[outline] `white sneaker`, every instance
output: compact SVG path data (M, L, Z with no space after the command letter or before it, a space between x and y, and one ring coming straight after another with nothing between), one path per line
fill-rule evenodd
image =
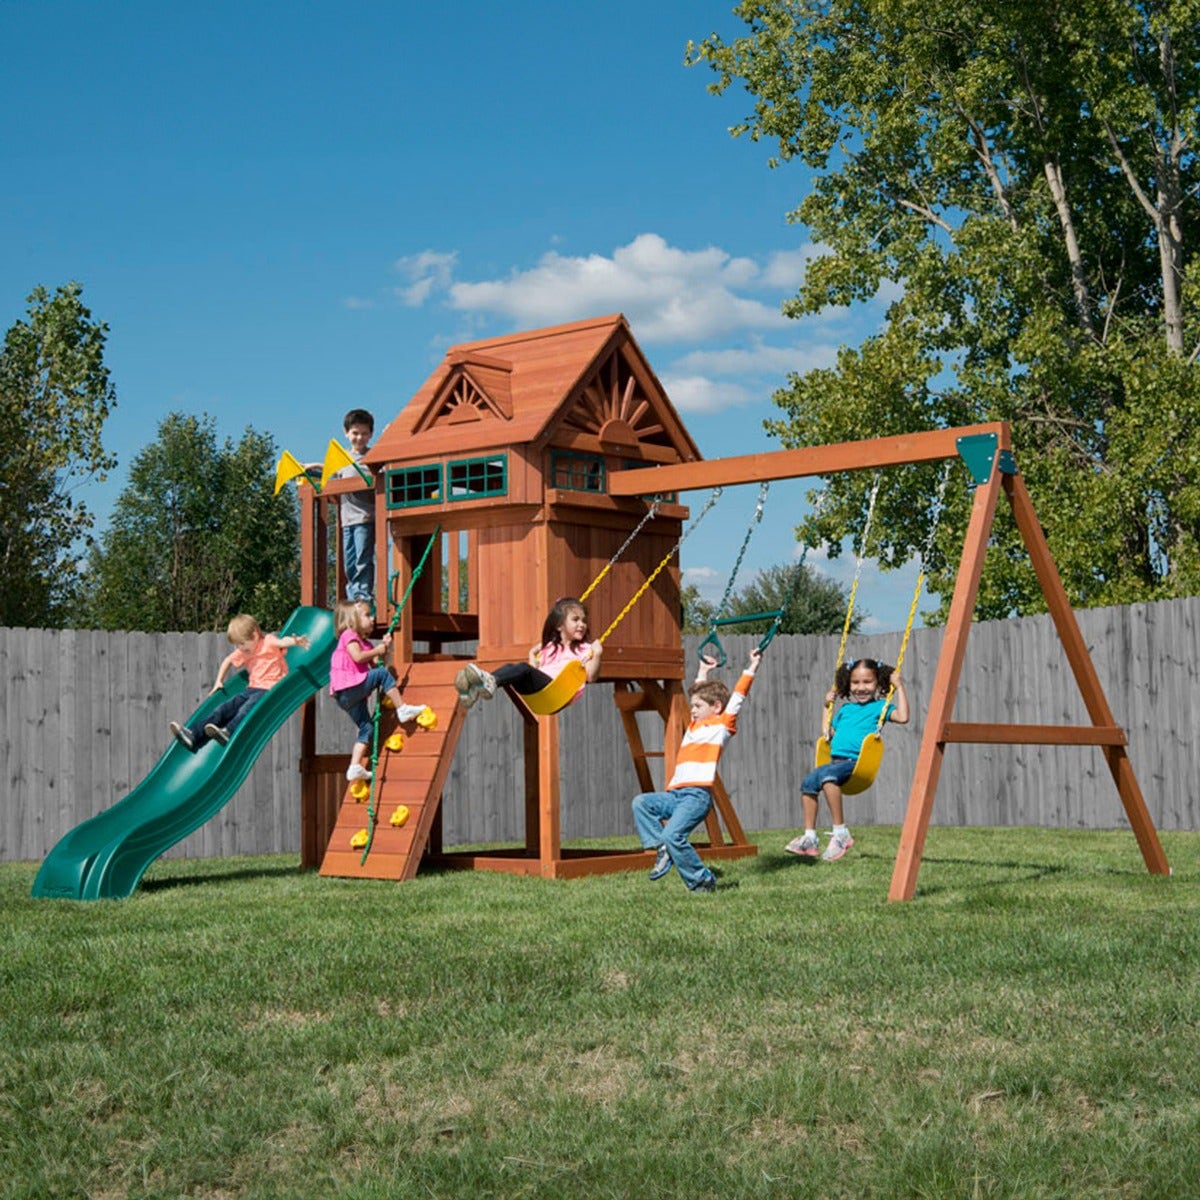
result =
M396 710L398 719L400 723L406 723L415 720L421 713L425 711L426 705L418 705L402 704Z
M854 844L854 840L848 832L844 834L833 833L825 851L821 856L821 860L827 862L838 861Z
M346 781L352 782L371 778L371 772L359 763L351 765L346 772Z
M493 698L497 689L497 683L494 676L472 662L464 668L464 672L471 681L473 688L482 692L483 697L487 699Z

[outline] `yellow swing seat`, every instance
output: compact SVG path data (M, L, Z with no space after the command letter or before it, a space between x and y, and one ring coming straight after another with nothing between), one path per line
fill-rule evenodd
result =
M884 742L880 733L876 732L867 735L862 744L852 773L841 786L844 794L852 795L860 793L868 789L874 781L882 761ZM831 760L830 741L824 737L817 739L814 757L814 768L824 766Z
M563 670L544 687L536 692L528 694L517 693L521 701L536 715L553 715L567 706L587 681L586 667L582 661L574 660L567 663Z

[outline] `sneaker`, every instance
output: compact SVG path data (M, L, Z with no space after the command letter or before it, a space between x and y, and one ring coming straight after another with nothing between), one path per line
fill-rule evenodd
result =
M204 730L207 736L217 741L223 745L228 744L231 735L228 729L211 723L205 725Z
M848 834L836 834L832 835L825 851L821 856L822 861L832 862L841 858L854 844L853 838Z
M181 743L188 751L195 752L195 747L194 738L190 730L182 725L178 722L172 721L169 725L170 731L177 741Z
M794 838L786 846L784 851L798 856L812 858L817 858L819 851L819 840L813 833Z
M403 724L413 721L423 712L427 706L423 705L402 704L396 709L398 721Z
M479 697L480 692L474 685L474 679L465 668L457 672L454 682L460 704L467 709L473 706Z
M650 880L657 880L665 876L672 869L673 863L665 844L658 847L656 859L648 876Z
M464 672L471 681L471 687L482 694L484 699L491 699L495 694L498 687L494 676L481 668L477 664L471 663L464 668Z
M715 891L717 883L716 877L710 869L700 879L690 890L694 892L698 892L709 893Z
M351 782L362 780L366 780L371 778L371 772L360 763L354 763L346 770L346 781Z

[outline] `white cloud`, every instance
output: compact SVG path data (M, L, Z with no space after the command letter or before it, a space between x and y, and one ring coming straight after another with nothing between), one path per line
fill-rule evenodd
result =
M392 266L403 282L389 290L393 300L413 309L444 305L464 331L461 340L500 333L504 328L535 328L620 311L627 316L639 341L659 362L658 372L674 404L683 412L712 414L765 401L789 374L833 366L841 343L861 337L864 314L872 326L877 319L858 311L832 308L798 322L784 317L778 306L801 285L807 265L826 250L812 243L755 257L733 255L717 245L691 250L671 245L663 236L647 231L609 252L570 256L552 248L527 269L514 267L506 276L472 280L459 279L459 253L428 249L397 259ZM673 362L663 354L669 345L684 351Z
M759 394L736 383L723 383L698 375L682 375L664 374L660 378L667 393L675 407L681 412L715 412L749 403L761 398Z
M769 375L782 381L782 377L793 372L803 372L814 368L832 366L836 360L838 345L827 343L803 345L773 346L756 339L751 345L707 350L696 350L682 356L672 364L674 370L708 374L742 376L757 374Z
M793 250L776 252L770 255L761 278L761 286L781 289L793 295L803 283L809 262L823 253L821 248L807 242L803 247Z
M455 252L446 253L427 250L414 255L402 257L396 260L392 267L409 282L404 286L393 289L393 293L408 307L421 307L435 291L443 291L450 286L457 257Z
M508 317L521 326L555 323L618 310L628 315L641 340L663 342L696 341L746 329L764 330L785 328L786 320L777 308L738 293L762 285L763 269L751 258L732 256L716 246L692 252L670 246L660 235L647 233L618 248L609 256L568 257L549 251L531 270L515 270L505 279L451 283L447 291L451 305L460 310L492 313Z

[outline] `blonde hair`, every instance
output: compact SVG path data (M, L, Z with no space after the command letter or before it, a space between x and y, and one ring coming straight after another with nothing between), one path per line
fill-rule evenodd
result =
M262 637L262 631L257 620L252 615L242 613L236 616L230 620L227 630L227 637L230 644L241 645L249 641L255 636Z
M338 601L334 609L335 618L335 631L339 634L345 631L350 630L357 633L359 629L360 607L361 602L353 600Z

